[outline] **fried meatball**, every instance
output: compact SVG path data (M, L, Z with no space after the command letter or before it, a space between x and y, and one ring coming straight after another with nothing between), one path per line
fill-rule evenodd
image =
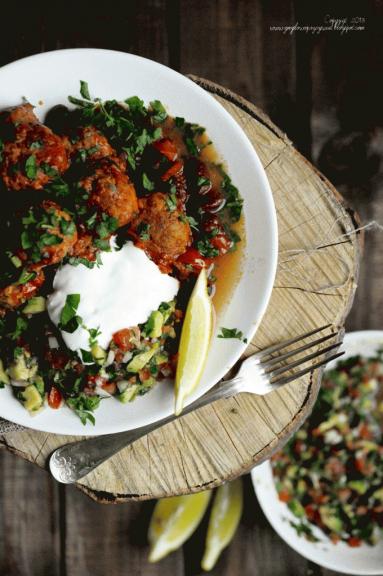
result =
M33 278L24 283L15 283L0 289L0 306L9 309L13 309L18 307L37 294L41 286L43 285L45 278L44 272L40 269L40 270L31 271Z
M15 127L21 124L29 124L33 125L39 123L39 121L33 110L35 109L30 103L26 103L21 105L0 113L0 120L8 124L14 125Z
M95 206L103 212L116 219L119 227L123 226L129 223L138 211L138 202L134 186L123 169L123 163L120 159L114 158L104 158L97 164L93 173L89 176L83 179L80 184L89 194L89 206Z
M87 126L79 129L74 138L71 139L72 143L72 153L73 155L84 153L86 158L93 160L98 160L105 157L117 155L116 153L109 143L106 137L95 128L92 126Z
M98 249L94 244L94 237L90 234L84 233L80 233L76 242L73 246L71 250L70 255L76 258L79 258L87 260L90 262L94 262L96 260L96 256Z
M24 219L26 223L21 239L26 261L32 263L33 270L48 265L57 264L65 257L75 244L77 240L77 229L70 215L54 202L46 200L36 209L30 209L28 216Z
M2 119L6 128L0 168L0 175L6 187L13 190L31 188L36 190L41 189L50 181L69 168L68 139L57 136L47 127L40 123L33 112L33 107L29 104L25 104L10 111L6 117L3 113Z
M177 258L186 251L192 240L192 236L190 226L181 210L168 201L168 194L157 192L139 200L140 212L138 216L132 224L131 232L138 245L143 248L162 269L169 271Z

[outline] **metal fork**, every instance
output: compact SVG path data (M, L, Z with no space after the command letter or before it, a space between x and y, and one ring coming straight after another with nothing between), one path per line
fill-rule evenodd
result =
M331 326L327 325L270 347L252 355L243 361L237 374L233 379L222 381L198 399L187 406L181 416L185 415L215 401L227 398L243 393L264 395L320 367L343 354L343 352L329 354L341 345L341 333L333 332L304 344L301 341ZM54 451L50 459L50 470L54 478L60 482L68 484L79 480L122 449L128 446L143 436L181 417L173 414L163 419L136 429L114 434L99 436L68 444ZM335 342L323 348L310 352L310 349L334 338ZM284 349L297 343L303 344L290 350L283 352ZM294 356L299 355L306 351L310 353L291 361ZM310 360L318 360L305 367L301 367ZM301 366L299 370L291 373L293 369Z

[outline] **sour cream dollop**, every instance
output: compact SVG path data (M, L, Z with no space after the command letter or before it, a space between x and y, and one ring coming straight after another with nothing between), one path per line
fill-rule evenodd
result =
M112 243L112 252L102 252L102 265L89 268L82 264L76 265L66 264L57 271L53 283L53 292L47 299L47 309L51 320L57 327L60 322L60 315L69 294L80 294L80 300L76 314L81 317L83 326L79 326L72 334L61 330L64 342L68 348L79 353L81 359L80 349L89 350L89 332L85 329L98 328L100 332L96 342L107 350L114 333L122 329L145 323L152 311L157 310L161 303L171 301L180 289L178 280L162 272L144 251L134 246L133 242L127 242L121 250L116 250Z

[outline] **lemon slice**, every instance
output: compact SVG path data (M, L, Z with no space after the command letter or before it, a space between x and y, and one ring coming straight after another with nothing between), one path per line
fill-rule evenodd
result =
M218 488L213 504L209 522L204 555L201 564L203 570L208 571L213 568L222 550L229 544L235 533L241 517L243 506L243 488L241 478L231 482L227 483Z
M207 290L207 277L205 269L202 269L192 292L187 308L181 334L178 361L175 382L175 414L179 415L182 411L185 399L197 388L206 362L211 337L213 321L213 306Z
M155 562L161 559L182 545L194 531L202 519L209 502L211 495L211 491L205 491L188 495L165 498L158 501L154 509L149 528L148 538L151 545L149 556L149 562Z

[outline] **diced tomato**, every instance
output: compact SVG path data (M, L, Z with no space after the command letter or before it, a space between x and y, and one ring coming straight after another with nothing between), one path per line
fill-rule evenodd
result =
M60 391L54 386L53 385L48 395L48 405L53 409L58 409L60 406L62 402L62 395Z
M184 166L182 161L176 161L161 177L162 181L167 181L171 178L182 173L183 169L183 165Z
M291 500L291 496L289 492L286 490L281 490L278 494L279 500L286 503L290 501Z
M143 382L150 379L151 377L151 373L149 369L147 368L145 368L139 371L139 377L142 382Z
M55 369L58 370L62 370L65 366L69 360L69 357L64 353L57 351L53 350L49 350L46 354L46 359L49 364Z
M351 537L347 540L347 544L351 547L358 547L361 545L361 541L359 538L355 537Z
M198 250L194 248L190 248L178 258L178 261L184 264L192 266L195 271L199 271L207 267L210 263L212 261L202 256Z
M114 395L116 392L117 387L115 383L113 382L107 382L101 385L102 389L106 391L108 393L112 395Z
M360 426L359 433L360 438L367 440L368 440L372 439L373 435L369 427L366 423L364 423Z
M172 162L176 162L178 155L177 149L173 141L168 138L163 138L163 139L155 141L152 146L156 149L169 160Z
M130 339L131 337L131 331L128 329L123 329L113 334L113 340L120 350L125 351L129 350L131 347Z

